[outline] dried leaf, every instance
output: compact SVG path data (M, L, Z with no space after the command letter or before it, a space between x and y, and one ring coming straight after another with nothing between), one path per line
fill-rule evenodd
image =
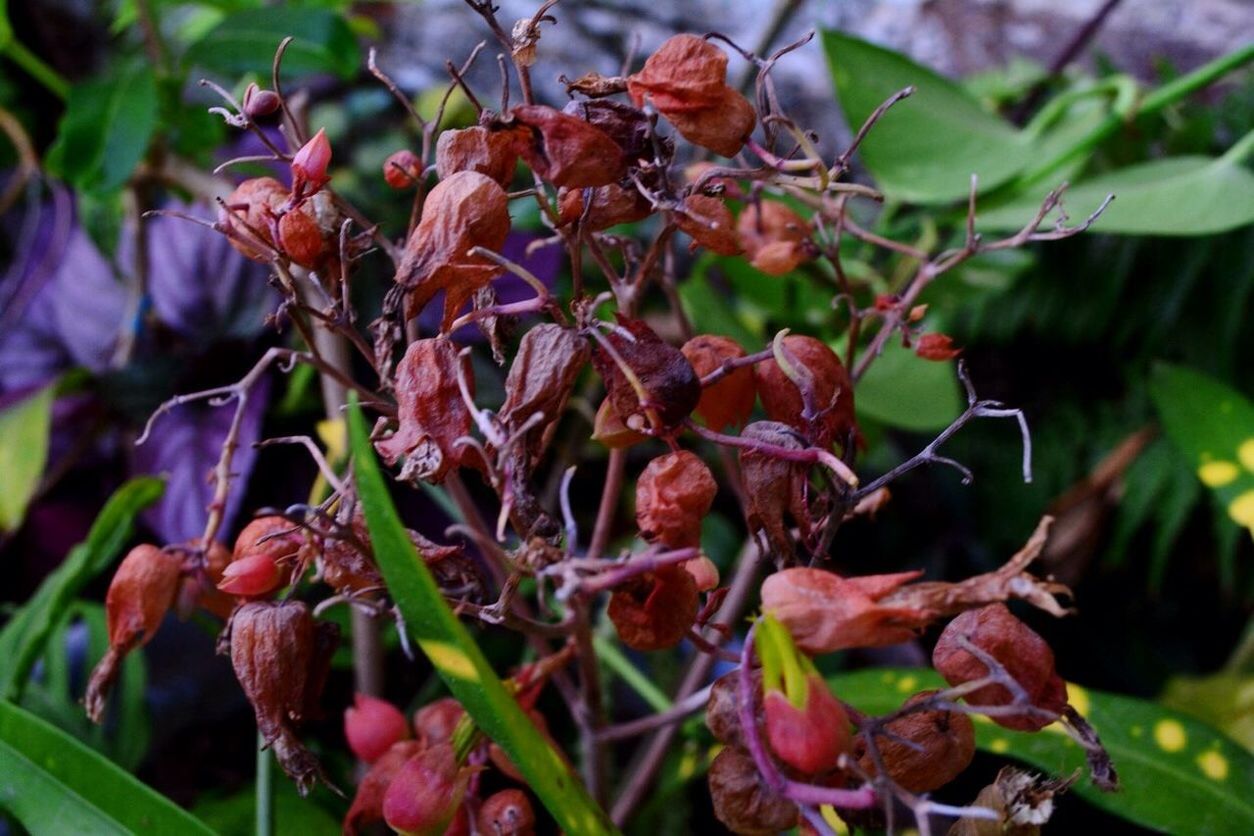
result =
M752 412L757 396L756 382L752 369L745 366L736 369L711 385L704 387L695 411L710 428L720 432L745 422ZM698 377L703 378L720 368L724 362L745 357L746 353L740 345L728 337L708 334L693 337L682 346L681 351L692 365Z
M534 326L523 336L506 380L506 397L501 409L500 417L511 436L530 422L537 421L527 430L526 447L533 463L543 454L563 413L575 382L591 354L586 340L574 330L550 322Z
M472 417L462 397L458 382L459 357L457 348L449 339L441 337L419 340L412 343L396 369L395 389L398 403L398 428L392 435L376 442L376 448L390 465L403 460L401 477L441 481L451 468L465 463L468 448L457 446L454 441L471 433ZM473 397L473 380L467 373Z
M618 144L605 132L583 120L544 105L523 105L513 109L511 113L518 124L529 130L529 134L518 134L517 148L520 154L537 175L559 187L578 188L603 186L618 181L626 172L626 160Z

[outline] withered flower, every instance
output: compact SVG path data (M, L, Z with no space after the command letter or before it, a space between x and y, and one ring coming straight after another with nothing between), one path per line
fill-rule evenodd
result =
M720 677L712 684L705 714L705 721L715 739L729 746L744 749L746 745L740 715L739 668ZM762 685L762 668L752 668L752 698L754 702L754 717L760 719L763 713L762 699L764 695Z
M807 469L804 464L785 460L751 449L742 449L738 455L748 500L747 519L751 533L763 532L778 561L789 562L794 554L794 546L785 521L790 516L804 535L808 534L810 526L809 510L805 498ZM749 424L742 432L742 438L751 439L775 446L799 450L806 447L796 431L787 425L772 421L760 421Z
M620 148L630 164L642 159L652 159L656 152L648 115L639 109L612 99L593 100L574 100L564 105L563 112L591 124L609 136ZM673 143L666 139L657 138L657 148L667 160L673 149Z
M836 441L845 442L856 430L853 383L842 362L832 349L820 340L805 335L789 335L779 342L791 368L787 373L774 358L755 365L759 397L770 419L793 426L807 436L815 446L828 448Z
M301 743L294 730L301 722L315 715L339 633L338 625L315 621L306 603L290 600L282 602L253 602L242 605L235 613L231 623L230 652L236 676L254 709L258 729L267 745L272 745L278 762L304 796L322 775L317 759Z
M225 232L232 247L249 259L263 263L270 263L273 251L279 247L276 240L278 216L290 196L289 190L276 179L269 177L246 179L224 200L225 206L219 213L219 225Z
M813 257L814 252L810 243L810 228L806 221L786 205L777 201L761 200L747 205L736 221L740 241L751 264L763 273L774 276L785 275Z
M715 816L735 834L772 834L786 831L796 826L799 816L796 804L766 786L752 758L746 752L732 746L725 746L710 764L708 780Z
M718 47L694 35L682 34L671 37L647 60L641 71L628 77L628 90L638 108L647 100L689 141L727 157L736 156L757 123L753 107L744 96L726 83L727 57Z
M514 178L518 157L516 131L508 129L493 130L483 126L473 126L468 128L443 131L438 138L436 149L436 170L441 181L460 171L472 171L487 176L506 189Z
M653 211L652 204L635 188L612 183L595 189L564 189L559 192L559 220L562 227L579 221L590 231L601 231L616 225L636 222L648 217ZM591 195L591 206L587 208L585 195Z
M233 596L216 588L232 558L232 552L220 542L214 541L205 553L203 571L187 571L182 577L176 599L175 610L179 618L185 620L190 617L196 608L201 608L224 620L229 617L237 602ZM198 540L184 545L189 552L200 547Z
M88 717L98 724L103 718L106 699L127 654L150 640L173 605L183 576L183 559L177 555L164 552L153 544L134 547L118 566L107 592L105 605L109 648L93 671L84 700Z
M630 579L615 589L608 607L608 616L617 629L620 639L630 648L641 651L659 650L675 646L681 641L695 622L699 604L699 594L692 576L681 567L669 566Z
M883 735L876 738L876 745L889 777L901 787L913 793L931 792L949 783L966 769L974 757L974 725L968 716L959 712L940 710L929 710L905 715L886 724ZM873 777L878 771L870 752L863 752L858 760L861 769ZM914 695L904 703L906 707L917 704L935 695L937 691L925 691ZM858 743L865 749L865 740L860 737Z
M471 433L472 417L461 395L458 380L458 349L449 339L441 337L418 340L410 345L396 369L395 391L398 403L398 428L392 435L376 442L376 448L390 465L403 460L401 478L425 479L440 482L450 469L463 463L467 448L454 445L455 440Z
M693 241L690 249L695 250L698 244L720 255L738 255L742 250L736 230L735 221L730 211L722 200L702 194L693 194L684 198L680 206L671 213L671 217L676 226L691 237Z
M700 458L690 451L682 450L656 457L646 467L638 480L636 498L636 520L644 540L658 542L675 549L700 545L701 522L708 513L717 492L717 485L710 470Z
M739 367L709 386L704 387L695 411L711 429L718 431L744 423L751 414L757 397L756 382L752 369L748 367ZM724 336L706 334L693 337L682 346L681 351L691 364L698 377L703 378L720 368L725 361L738 359L746 356L744 349L732 339Z
M626 160L620 146L602 130L583 120L544 105L522 105L512 109L511 113L517 123L526 129L527 133L517 133L517 151L537 175L559 187L578 188L603 186L618 181L626 172Z
M664 341L643 320L631 319L618 315L619 327L606 334L606 340L631 372L643 391L638 391L614 357L605 347L598 343L593 354L593 363L606 385L607 397L626 426L632 429L642 429L650 426L647 415L650 410L659 418L663 429L675 427L689 415L698 403L701 393L700 383L691 365L680 351Z
M551 439L559 418L563 413L576 379L588 360L591 352L587 343L575 330L552 323L544 323L531 328L521 340L506 380L506 397L499 416L510 433L518 432L531 421L538 421L527 432L526 447L533 462L541 456Z

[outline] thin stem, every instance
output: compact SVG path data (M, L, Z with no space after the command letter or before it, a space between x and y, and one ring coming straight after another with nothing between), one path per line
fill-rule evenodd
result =
M273 802L274 798L273 779L273 757L267 746L264 738L259 731L257 737L257 749L255 774L255 836L273 836L275 822Z

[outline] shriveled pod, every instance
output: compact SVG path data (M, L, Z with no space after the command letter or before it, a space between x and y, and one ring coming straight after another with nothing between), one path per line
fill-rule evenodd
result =
M590 350L586 340L573 329L549 322L532 327L523 337L506 379L506 397L500 412L501 420L511 434L519 432L527 425L525 446L532 460L538 460L551 439L559 418L564 412L576 379L590 358Z
M630 648L642 651L665 649L677 645L684 637L695 622L699 605L699 596L693 576L681 567L669 566L631 579L616 588L611 597L607 613L618 632L620 639Z
M580 118L543 105L522 105L512 109L511 116L526 130L515 133L519 153L537 175L561 188L580 188L604 186L617 181L626 173L626 159L620 146L605 132Z
M790 517L799 527L804 535L809 532L810 520L805 495L807 472L805 464L785 460L755 449L742 449L738 455L748 501L748 521L751 532L763 532L778 560L790 562L795 550L786 520ZM797 432L787 425L772 421L759 421L749 424L742 432L740 437L787 449L800 450L806 446Z
M875 742L886 771L891 779L906 790L916 793L930 792L948 784L969 766L974 756L974 725L968 716L959 712L940 710L929 710L905 715L886 724L884 736L877 736ZM861 769L872 776L878 773L874 757L865 751L858 760ZM915 705L935 695L937 691L925 691L914 695L905 703L905 707Z
M725 746L710 764L708 779L710 793L716 817L733 833L754 836L758 834L773 834L788 830L797 824L799 813L794 803L770 789L764 782L752 758L744 751L732 746Z
M230 245L247 258L263 263L269 263L278 244L276 239L278 218L283 206L290 199L290 190L276 179L269 177L246 179L224 201L225 207L219 211L219 226L226 232Z
M752 368L741 366L714 383L704 387L695 411L712 430L723 431L729 427L743 424L751 414L757 397L756 382ZM698 377L704 378L719 369L726 362L746 357L744 349L734 340L725 336L705 334L693 337L682 346L681 351L691 364Z
M730 747L745 749L744 731L741 723L740 712L739 670L735 670L717 679L712 685L706 709L705 720L708 727L715 738ZM754 668L751 676L755 718L761 719L763 711L762 703L763 693L761 668Z
M464 463L467 448L458 446L456 440L471 433L472 417L461 393L458 380L459 355L456 345L446 338L429 338L412 342L397 367L395 389L398 403L396 432L376 443L376 447L389 464L402 463L402 477L440 482L452 468ZM473 378L467 377L468 384L473 384Z
M815 446L827 448L837 441L844 443L856 430L853 383L842 362L832 349L820 340L805 335L791 335L777 342L777 354L782 352L789 368L784 370L776 359L766 360L755 367L759 396L770 419L793 426L807 436Z
M559 194L559 221L563 226L579 222L586 230L599 231L621 224L633 223L648 217L654 212L652 204L634 187L626 187L612 183L601 187L586 189L563 189Z
M700 458L689 451L680 450L653 459L645 468L638 481L636 497L636 521L645 540L661 543L672 548L699 546L702 520L708 513L717 492L717 484L710 470Z
M518 159L517 143L519 138L514 130L493 130L483 126L473 126L468 128L443 131L438 138L436 149L436 168L438 177L442 180L460 171L471 171L487 176L503 187L508 187L513 179Z
M810 228L808 223L789 207L779 201L761 200L747 205L737 220L739 239L751 264L763 273L774 276L785 275L813 257L814 251L810 239Z
M598 342L593 354L593 363L606 385L607 397L628 429L647 429L650 425L649 412L658 419L663 430L676 427L690 414L699 401L701 393L700 383L691 365L680 351L663 340L642 320L628 318L618 315L619 325L604 336L609 348Z

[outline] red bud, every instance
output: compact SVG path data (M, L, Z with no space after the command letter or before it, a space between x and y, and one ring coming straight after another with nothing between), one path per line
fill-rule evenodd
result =
M350 748L359 759L366 763L373 763L391 748L393 744L407 737L409 732L407 720L402 712L388 701L359 693L354 695L354 705L346 709L344 715L344 731Z
M293 177L293 191L303 196L307 196L321 189L330 179L327 171L331 158L332 151L324 129L320 129L294 156L291 165Z
M803 704L800 708L794 705L782 691L772 690L765 695L764 704L766 735L771 748L781 761L807 775L815 775L835 768L840 754L849 751L851 740L849 721L843 707L818 676L811 675L806 678L806 692Z
M460 768L452 746L446 743L430 748L411 758L398 771L383 798L383 815L388 825L404 836L438 836L450 824L465 795L469 772Z
M383 172L386 183L395 190L407 190L415 187L422 175L423 167L418 157L411 150L403 149L391 154L384 163Z

